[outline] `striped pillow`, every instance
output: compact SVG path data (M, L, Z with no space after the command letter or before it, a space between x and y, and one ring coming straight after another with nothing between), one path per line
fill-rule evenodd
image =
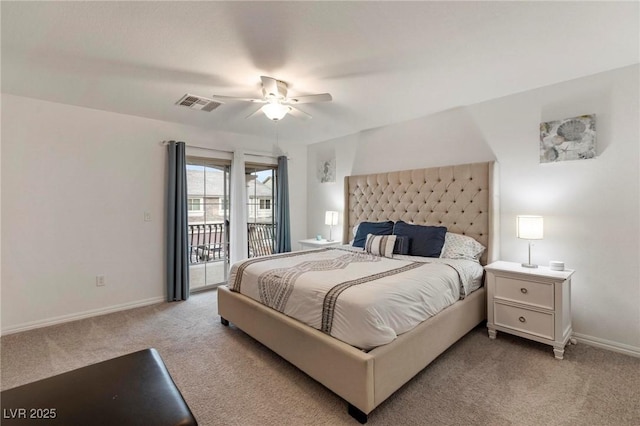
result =
M396 239L396 235L378 235L368 234L366 240L364 248L366 252L374 255L386 257L391 258L393 257L393 250Z

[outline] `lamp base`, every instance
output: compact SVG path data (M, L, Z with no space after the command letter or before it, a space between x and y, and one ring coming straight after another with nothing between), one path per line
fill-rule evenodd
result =
M538 268L538 265L534 264L526 263L522 263L521 266L527 268Z

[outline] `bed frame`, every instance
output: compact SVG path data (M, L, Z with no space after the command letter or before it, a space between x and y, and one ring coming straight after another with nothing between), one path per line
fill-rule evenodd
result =
M221 285L218 289L218 308L222 323L226 325L231 321L239 328L290 362L348 402L348 412L361 423L366 423L368 414L448 348L486 318L486 293L484 287L425 321L410 331L401 335L392 342L367 352L360 350L246 297ZM345 177L345 209L343 227L343 243L352 239L353 226L362 221L402 220L419 224L447 226L449 231L472 236L488 248L481 260L482 265L498 258L497 229L497 168L495 162L487 162L357 176Z

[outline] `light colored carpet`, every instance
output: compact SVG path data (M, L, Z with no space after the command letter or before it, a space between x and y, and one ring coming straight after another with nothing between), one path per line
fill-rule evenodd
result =
M6 336L1 338L1 389L6 389L148 347L156 347L200 425L358 425L347 413L344 401L235 327L222 327L217 311L215 290L194 295L186 302L160 304ZM568 347L563 361L554 359L551 347L500 333L495 341L488 340L485 327L479 326L462 339L369 415L370 425L640 425L640 359L580 344Z

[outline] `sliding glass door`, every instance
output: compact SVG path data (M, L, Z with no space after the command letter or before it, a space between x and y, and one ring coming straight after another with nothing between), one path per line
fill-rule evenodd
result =
M213 287L226 282L229 270L230 188L230 172L231 164L229 160L187 156L187 176L188 234L190 274L190 290L196 291ZM248 163L244 165L247 190L246 206L247 210L248 250L249 257L271 254L275 251L275 192L276 166L270 165Z
M230 161L195 157L187 157L187 179L188 231L190 275L190 287L192 291L213 287L226 282L229 268L229 185Z
M252 257L275 253L275 224L276 219L274 203L276 199L275 194L276 187L275 183L277 167L272 165L253 164L249 163L245 166L245 171L247 182L248 255Z

